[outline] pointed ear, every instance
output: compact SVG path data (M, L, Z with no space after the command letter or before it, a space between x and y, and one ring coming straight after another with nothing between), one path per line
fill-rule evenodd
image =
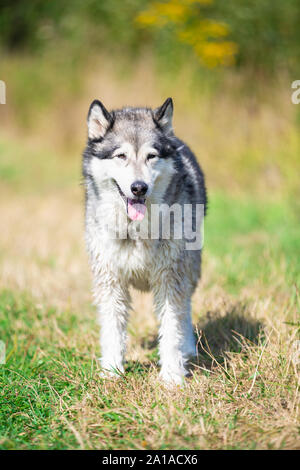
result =
M87 119L88 131L88 137L91 139L100 139L104 136L108 129L111 125L113 121L113 117L99 100L94 100L91 104L89 110Z
M172 130L173 105L173 103L172 98L168 98L163 104L163 105L158 108L154 110L154 118L163 129L163 130L167 132Z

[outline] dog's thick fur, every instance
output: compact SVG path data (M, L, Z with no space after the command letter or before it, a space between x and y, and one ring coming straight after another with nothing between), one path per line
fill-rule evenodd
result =
M130 304L129 285L144 291L152 290L154 298L155 308L160 322L159 347L162 379L168 383L180 384L187 372L185 365L188 357L195 354L195 342L191 319L191 297L200 275L201 259L201 249L186 250L184 239L176 239L171 235L170 239L144 239L140 236L121 238L104 236L103 227L112 223L116 214L123 229L129 223L128 206L147 208L144 220L130 223L144 225L148 220L152 205L165 203L169 205L200 204L206 206L206 192L203 174L192 152L182 141L175 137L172 128L173 103L170 97L162 106L154 110L146 108L127 108L108 112L101 102L96 100L91 104L88 116L88 141L83 157L83 171L86 199L86 242L94 278L94 297L98 308L101 327L100 341L102 353L101 365L105 374L117 374L124 371L123 364L126 342L126 326ZM132 184L137 181L146 185L147 191L141 202L132 191ZM136 206L135 201L142 204Z

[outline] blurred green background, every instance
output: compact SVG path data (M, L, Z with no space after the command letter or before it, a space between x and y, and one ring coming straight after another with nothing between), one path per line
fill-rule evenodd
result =
M85 116L93 98L100 98L108 108L130 105L158 106L167 96L173 96L175 104L174 130L194 149L207 176L207 184L210 194L228 195L237 201L242 195L249 201L257 200L279 204L277 213L286 213L286 205L293 214L299 220L299 149L300 107L291 102L291 84L300 72L300 31L298 25L300 6L297 0L278 1L222 0L123 0L52 1L34 0L29 2L1 0L0 15L1 80L5 81L7 89L6 104L1 106L0 149L0 177L4 190L38 191L77 184L80 180L80 159L86 136Z
M131 105L157 106L168 96L172 96L175 104L174 121L175 132L191 146L205 171L210 199L211 214L207 221L208 241L216 249L220 244L215 225L220 221L225 233L227 224L233 234L236 221L235 210L239 215L238 225L246 225L249 233L259 230L273 232L277 226L276 236L280 238L278 259L290 258L284 270L294 273L298 268L297 244L300 213L299 158L300 150L300 106L293 104L291 83L300 77L300 5L299 1L209 0L120 0L53 1L34 0L27 2L2 0L0 10L0 42L1 60L0 79L5 81L7 90L6 105L0 105L1 120L0 133L0 179L5 198L11 191L24 193L54 192L59 189L78 187L80 180L80 160L86 137L86 114L91 101L97 97L109 108ZM266 237L264 242L256 240L253 246L258 252L275 241ZM246 277L258 271L258 256L251 269L245 266ZM243 210L238 209L242 200Z
M207 174L209 186L229 190L262 192L266 195L282 193L299 196L298 176L296 172L299 150L300 108L291 103L291 82L298 77L300 60L300 32L299 28L300 6L299 1L237 0L169 0L165 1L129 0L46 1L40 0L10 2L2 0L0 6L0 79L6 82L8 103L0 108L1 118L0 138L2 147L6 147L13 137L16 146L22 138L22 148L47 151L53 158L72 156L69 160L77 161L85 140L85 118L89 102L96 97L104 101L108 108L125 105L141 105L156 106L167 96L173 96L175 103L175 128L180 137L187 140L198 155ZM18 169L5 150L1 158L0 174L1 180L16 179L24 164L26 168L37 163L18 159ZM42 162L38 162L39 173L43 173Z

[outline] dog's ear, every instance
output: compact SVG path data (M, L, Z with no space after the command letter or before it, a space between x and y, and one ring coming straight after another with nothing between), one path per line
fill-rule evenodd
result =
M154 117L157 122L163 129L163 130L167 132L172 130L173 105L173 103L172 98L168 98L163 104L163 105L158 108L154 110Z
M105 134L111 125L113 121L113 117L99 100L94 100L91 104L89 110L87 119L88 129L88 137L91 139L99 139L103 138Z

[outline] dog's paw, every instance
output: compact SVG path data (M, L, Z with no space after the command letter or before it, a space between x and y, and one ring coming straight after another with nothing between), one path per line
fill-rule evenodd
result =
M167 388L181 387L184 385L184 381L185 375L180 372L176 373L168 371L161 371L159 375L159 376L163 383Z

